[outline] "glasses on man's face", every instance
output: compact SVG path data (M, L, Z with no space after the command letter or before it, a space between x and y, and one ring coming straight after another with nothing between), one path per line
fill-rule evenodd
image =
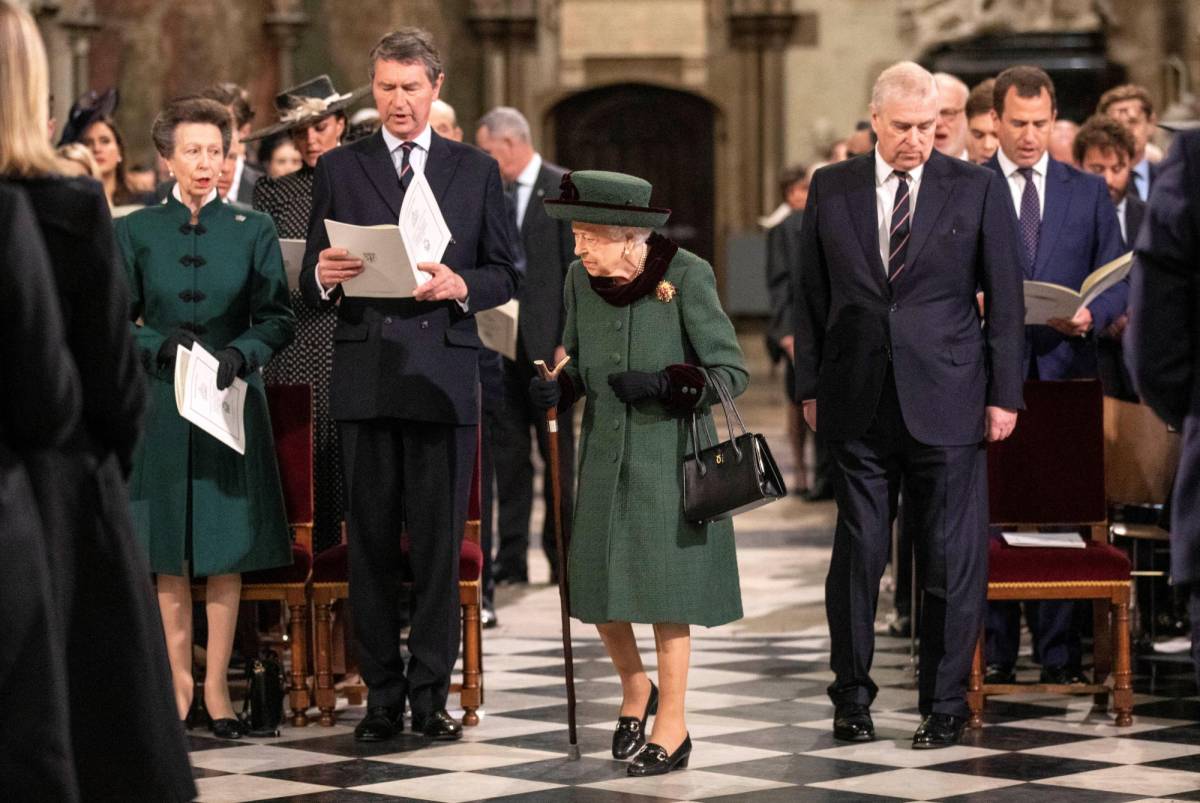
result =
M945 108L940 110L939 114L942 120L947 121L952 121L965 112L965 107L960 107L958 108Z

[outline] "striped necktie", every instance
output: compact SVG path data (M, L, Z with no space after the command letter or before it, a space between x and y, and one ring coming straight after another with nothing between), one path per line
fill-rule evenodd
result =
M902 171L893 171L898 180L890 227L888 269L888 280L893 282L905 267L906 251L911 232L911 214L910 193L907 173Z
M404 141L400 146L403 152L399 178L402 189L407 190L413 178L413 170L411 162L411 153L416 146L414 142L410 141Z

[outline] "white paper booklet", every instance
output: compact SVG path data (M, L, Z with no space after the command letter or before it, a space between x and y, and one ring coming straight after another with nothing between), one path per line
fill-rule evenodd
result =
M1086 548L1086 544L1078 532L1047 533L1039 532L1003 532L1002 537L1009 546L1024 547Z
M289 289L297 289L302 262L306 247L306 241L302 239L287 239L281 238L279 241L288 282Z
M436 200L423 173L417 173L405 193L397 225L357 226L326 219L325 223L330 243L334 247L343 248L364 261L364 272L341 284L346 296L396 298L411 297L417 286L428 280L430 276L416 268L420 262L440 262L451 236Z
M182 417L239 453L245 455L244 408L248 385L243 379L235 378L231 386L223 391L217 390L216 381L220 362L197 342L189 349L178 346L175 365L174 386L177 409Z
M1100 267L1086 278L1078 292L1067 287L1052 283L1028 280L1024 282L1025 316L1026 325L1045 324L1048 320L1057 318L1069 320L1082 308L1089 305L1101 294L1126 277L1132 265L1133 252L1131 251Z
M501 354L511 360L516 360L519 313L519 303L515 298L499 306L475 314L479 336L485 347Z

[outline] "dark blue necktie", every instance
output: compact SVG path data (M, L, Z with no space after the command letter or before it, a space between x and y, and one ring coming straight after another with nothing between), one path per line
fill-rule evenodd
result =
M411 155L416 143L409 141L404 141L400 146L403 152L402 156L401 169L399 176L401 186L405 191L410 186L413 176L413 170L411 162Z
M906 252L911 230L911 214L910 195L907 172L893 171L898 181L890 227L888 269L888 280L893 282L905 267Z
M1025 184L1021 199L1019 219L1019 226L1026 257L1025 270L1027 277L1032 277L1036 260L1041 222L1041 215L1039 198L1034 179L1032 167L1022 167L1017 170L1024 178Z

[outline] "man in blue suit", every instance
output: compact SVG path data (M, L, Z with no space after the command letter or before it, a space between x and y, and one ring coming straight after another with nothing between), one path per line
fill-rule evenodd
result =
M1171 542L1171 579L1174 584L1190 586L1189 612L1192 625L1192 656L1200 675L1200 352L1197 348L1197 323L1200 318L1200 131L1180 133L1160 168L1145 223L1137 241L1132 283L1127 358L1139 393L1163 420L1182 431L1182 448L1172 501Z
M1042 69L1020 65L1001 72L994 86L994 116L1000 147L988 166L1005 181L1018 221L1018 244L1026 279L1053 283L1077 289L1091 272L1124 252L1118 220L1104 180L1052 159L1046 151L1056 115L1056 97L1052 81ZM1056 380L1098 377L1095 332L1104 330L1125 312L1128 284L1122 281L1068 320L1058 319L1026 328L1025 374L1028 379ZM1061 601L1026 604L1037 655L1042 665L1041 682L1054 683L1081 682L1079 632L1071 626L1074 603ZM987 637L988 682L1011 682L1018 651L1020 631L1020 603L992 603L989 607Z
M878 689L870 677L879 582L887 561L900 489L918 533L917 556L926 603L921 621L919 708L924 718L913 738L914 749L937 748L957 744L967 719L966 682L985 603L987 536L985 441L1003 440L1012 432L1022 400L1021 362L1023 309L1020 265L1015 246L1015 224L1002 180L987 169L932 151L940 98L931 74L912 62L902 62L882 72L872 94L872 123L879 142L871 152L815 172L802 224L798 290L794 301L796 395L810 429L823 431L839 469L835 474L838 519L826 588L834 681L828 692L835 705L834 737L862 742L875 738L869 708ZM987 305L983 326L974 294L982 287Z
M434 134L427 120L443 81L441 60L428 32L408 27L385 35L370 53L372 91L383 125L377 134L325 154L316 166L312 214L300 282L307 303L314 306L339 304L330 392L330 415L340 423L348 498L350 592L361 670L369 690L368 713L354 731L359 741L384 741L402 729L405 700L411 705L413 730L433 739L460 739L462 729L445 711L450 675L458 653L458 560L475 457L479 414L479 340L473 313L503 304L514 295L519 280L497 162L475 149ZM404 194L417 173L424 173L453 237L441 262L418 265L432 277L409 298L367 298L345 295L342 283L363 271L362 260L330 246L324 223L328 219L360 225L397 224ZM413 580L408 667L400 655L401 529L407 533Z

